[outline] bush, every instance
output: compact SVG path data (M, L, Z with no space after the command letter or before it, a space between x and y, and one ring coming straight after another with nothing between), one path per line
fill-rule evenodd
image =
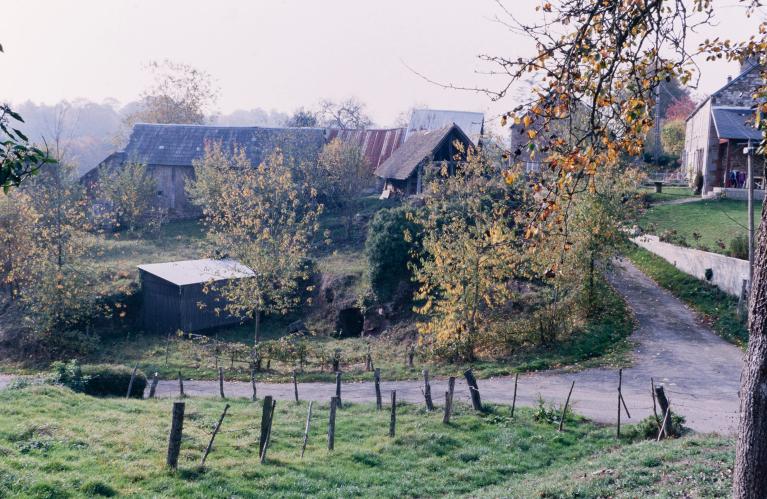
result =
M659 241L664 242L671 244L684 247L690 247L684 235L680 234L674 229L669 229L662 232L659 236Z
M402 206L397 208L380 210L375 215L369 225L365 251L368 262L368 270L371 287L377 299L383 302L392 300L400 287L404 284L408 287L412 287L412 272L408 265L415 262L413 254L420 251L421 242L419 225L414 222L415 209L408 206ZM409 235L409 241L405 236L406 231Z
M85 392L87 384L89 380L88 376L84 374L82 368L77 360L71 360L68 362L56 362L52 364L52 371L51 382L55 384L59 384L67 387L76 392Z
M732 257L747 260L748 258L748 237L745 235L738 235L731 240L729 246L728 254Z
M694 178L694 182L693 184L694 190L694 194L699 196L702 192L703 184L703 176L701 172L697 172Z
M656 439L659 432L658 422L653 414L638 423L637 428L640 437L647 439ZM685 420L684 416L674 413L672 409L671 414L671 425L673 436L681 436L687 433L689 430L685 425L684 427Z
M96 396L125 396L127 392L132 372L132 369L124 366L104 364L102 365L89 365L83 366L82 371L87 378L83 392L89 395ZM147 384L147 378L143 372L138 370L131 391L131 397L136 398L142 398L144 390Z

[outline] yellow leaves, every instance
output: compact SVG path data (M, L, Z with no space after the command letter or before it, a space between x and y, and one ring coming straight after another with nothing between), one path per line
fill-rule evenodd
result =
M532 140L535 139L538 134L538 132L534 130L528 130L527 133L528 138Z
M504 172L504 179L506 183L506 184L511 185L515 182L516 182L519 177L519 173L509 170L508 170Z

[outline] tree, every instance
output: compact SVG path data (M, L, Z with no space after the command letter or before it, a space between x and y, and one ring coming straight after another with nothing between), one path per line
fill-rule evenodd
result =
M561 231L567 233L567 214L576 190L595 189L595 177L625 157L636 157L641 153L646 135L654 125L654 97L661 83L676 80L685 85L693 80L695 67L686 42L691 30L710 26L716 11L712 0L652 0L638 1L612 0L563 0L556 4L544 2L536 8L545 14L537 23L521 24L509 13L513 28L527 34L536 42L536 52L532 57L516 59L488 56L487 60L497 63L513 82L523 80L530 72L541 76L540 83L533 89L531 101L504 116L518 123L528 111L536 117L524 126L531 141L544 134L551 145L542 158L544 165L557 173L556 184L536 185L546 202L528 218L527 236L532 239ZM767 495L767 367L767 215L763 215L749 309L749 347L741 384L740 418L733 486L735 498L758 498ZM710 59L742 60L753 57L764 65L767 51L767 23L763 22L747 41L735 42L712 35L696 50ZM585 127L571 129L578 141L575 148L548 134L551 121L567 120L578 104L587 106L590 113ZM743 0L739 3L752 15L763 7L759 0ZM767 88L763 87L756 93L760 112L767 112ZM501 98L511 87L510 83L493 95ZM759 120L760 129L767 131L764 121Z
M317 160L317 170L314 175L315 179L313 183L323 196L323 200L336 206L342 211L345 222L345 236L347 240L350 238L353 219L361 191L365 186L369 185L373 178L367 161L360 147L355 144L344 142L337 138L324 146Z
M126 163L118 167L102 166L98 173L98 179L94 194L97 202L104 209L102 214L109 218L106 222L118 228L125 229L132 233L136 232L140 228L146 228L153 227L163 221L163 214L156 204L157 183L153 176L147 171L147 166L140 163Z
M686 126L685 122L681 120L674 120L672 121L667 121L663 126L661 132L661 139L664 151L669 154L676 157L680 157L684 149Z
M372 121L369 116L365 113L365 105L355 98L351 97L339 102L325 99L321 102L318 117L320 124L328 128L351 129L364 129L372 126Z
M323 206L316 204L316 192L307 185L296 182L292 169L279 151L274 152L260 165L253 167L242 149L224 150L220 144L207 145L203 159L194 162L195 179L187 185L190 198L202 208L208 235L220 252L228 255L253 271L254 277L235 280L218 289L227 301L226 311L235 315L251 317L254 321L254 344L259 343L261 314L284 314L300 302L301 283L308 281L307 255L311 239L318 227L317 220Z
M286 122L285 126L289 127L308 128L317 127L319 124L318 119L316 114L301 107L294 112Z
M152 75L154 80L151 86L144 90L141 95L139 110L128 115L124 120L125 128L131 128L134 123L187 124L204 124L211 107L215 104L218 93L209 74L190 65L166 60L160 62L156 61L149 62L148 69Z
M672 121L685 121L692 113L695 110L696 104L686 93L681 98L674 101L670 104L666 111L665 116L666 119Z
M512 295L510 284L521 261L518 242L520 238L513 222L513 215L516 205L514 190L506 184L496 167L479 153L470 150L466 164L459 166L454 176L448 176L446 165L428 185L424 213L421 219L423 255L414 273L419 286L414 298L422 303L415 310L428 318L419 324L418 329L437 356L454 361L471 361L475 359L477 344L493 320L495 312L506 306Z

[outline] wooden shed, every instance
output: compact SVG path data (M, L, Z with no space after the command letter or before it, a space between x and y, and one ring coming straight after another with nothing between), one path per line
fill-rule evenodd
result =
M233 316L224 310L226 302L216 289L233 279L250 278L254 275L251 269L234 260L201 259L184 261L138 265L143 301L142 320L146 332L165 333L178 331L191 332L239 323L242 318Z

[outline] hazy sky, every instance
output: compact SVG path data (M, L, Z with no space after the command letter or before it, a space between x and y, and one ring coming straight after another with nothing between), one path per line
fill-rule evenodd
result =
M82 97L99 102L112 97L123 103L136 99L149 80L143 67L149 60L169 59L189 63L212 74L221 92L216 109L222 112L257 107L290 111L300 106L314 107L321 98L341 99L352 94L367 103L370 115L381 125L391 124L399 113L416 104L433 107L483 111L491 115L514 107L513 96L495 104L486 95L439 88L414 74L409 67L435 80L466 86L492 86L498 82L476 72L486 69L476 57L483 53L513 57L529 54L532 46L492 19L503 12L493 0L168 0L2 0L0 39L6 53L0 56L0 100L15 102L29 100L48 103ZM747 20L735 0L717 0L723 7L717 24L701 31L700 38L719 36L739 37L749 33L756 20ZM734 64L705 64L699 92L708 93L722 85L728 75L738 72ZM505 0L505 5L525 19L534 15L535 0Z

